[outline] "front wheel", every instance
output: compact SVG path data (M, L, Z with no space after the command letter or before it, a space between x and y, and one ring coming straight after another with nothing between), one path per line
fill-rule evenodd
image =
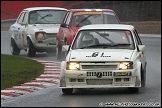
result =
M19 55L20 54L20 50L17 46L14 39L11 38L11 41L10 46L12 55Z
M36 50L30 39L28 39L27 42L27 53L29 57L32 57L36 55Z
M61 47L58 42L58 39L56 39L56 55L57 59L61 59L62 58L61 51Z
M73 88L62 88L62 92L65 94L72 94L73 90Z
M141 86L144 87L145 87L146 83L146 69L144 70L141 69L141 73L142 71L141 76Z
M129 92L134 93L138 93L140 88L138 87L130 87L128 88Z
M57 38L56 40L56 55L57 59L61 59L62 60L66 58L67 53L62 51L62 46L59 45L58 40ZM64 41L63 45L68 45L67 41L66 40L65 38L65 43Z

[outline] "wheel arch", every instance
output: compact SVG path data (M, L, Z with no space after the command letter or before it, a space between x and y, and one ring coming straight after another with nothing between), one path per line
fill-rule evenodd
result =
M16 45L19 49L21 49L19 45L18 45L16 40L12 37L11 36L11 41L14 41ZM11 44L11 43L10 42L10 44Z

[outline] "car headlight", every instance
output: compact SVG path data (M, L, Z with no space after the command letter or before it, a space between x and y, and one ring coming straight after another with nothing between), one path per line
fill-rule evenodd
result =
M37 40L41 40L45 39L45 33L39 32L38 33L37 32L35 36Z
M133 69L133 62L120 62L119 66L119 70L132 69Z
M67 70L80 70L80 64L77 62L68 62L67 65Z

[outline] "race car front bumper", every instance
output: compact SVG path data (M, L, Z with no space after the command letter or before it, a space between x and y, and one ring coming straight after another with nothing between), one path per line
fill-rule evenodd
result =
M60 83L60 88L104 88L121 87L141 87L140 81L141 83L141 81L137 73L137 69L132 69L128 70L101 70L103 71L99 70L83 71L65 70L65 75L63 76L61 76Z

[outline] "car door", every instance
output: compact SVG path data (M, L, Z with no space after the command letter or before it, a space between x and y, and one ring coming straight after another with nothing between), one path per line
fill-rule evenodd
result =
M18 19L17 18L17 22L15 28L16 29L18 30L18 38L17 42L21 48L22 50L24 47L24 40L25 30L25 26L26 25L22 24L24 20L25 14L24 10L21 14L20 12L20 15Z
M63 44L67 44L68 41L68 44L71 39L71 33L72 31L70 26L69 25L71 18L72 12L69 12L67 18L66 18L64 23L68 25L68 27L66 27L62 28L62 42ZM66 42L63 41L66 39Z
M64 32L63 31L64 27L60 26L59 30L57 36L58 34L58 41L59 45L63 46L62 45L64 40L63 41ZM65 24L65 22L68 16L69 12L67 12L64 19L63 20L62 24Z
M22 23L20 28L23 41L23 46L26 50L27 44L27 38L28 24L28 12L25 12L24 15L24 19L23 17Z

